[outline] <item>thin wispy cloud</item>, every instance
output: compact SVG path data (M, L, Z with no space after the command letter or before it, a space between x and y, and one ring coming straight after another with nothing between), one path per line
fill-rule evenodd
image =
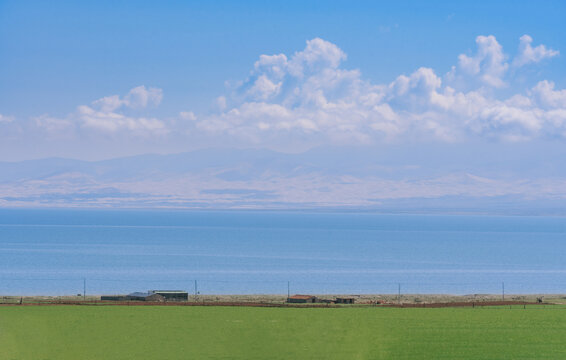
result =
M14 117L1 114L0 115L0 123L9 123L13 121L14 119Z

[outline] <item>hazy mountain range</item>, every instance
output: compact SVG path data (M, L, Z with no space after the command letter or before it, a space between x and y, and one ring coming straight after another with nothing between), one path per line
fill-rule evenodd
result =
M488 146L455 147L444 145L421 151L407 147L368 148L358 147L320 148L297 154L288 154L259 149L212 149L169 155L150 154L99 161L88 161L54 158L16 162L0 162L0 207L103 207L136 208L160 207L193 209L197 208L326 209L356 209L377 211L502 213L507 214L562 214L566 197L566 159L561 153L543 162L539 155L547 150L532 151L520 145L508 147L508 152L494 154ZM526 168L537 176L528 178L520 176Z

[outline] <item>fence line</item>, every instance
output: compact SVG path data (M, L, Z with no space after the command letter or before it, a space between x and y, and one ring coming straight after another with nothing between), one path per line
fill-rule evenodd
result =
M67 295L78 294L87 295L116 294L153 289L174 289L183 290L196 295L203 294L217 295L290 294L300 293L313 294L393 294L400 297L404 294L446 294L457 295L480 294L500 295L504 300L506 295L559 294L566 293L566 282L553 282L551 286L535 286L531 283L522 283L505 281L473 282L458 282L378 281L374 282L364 281L320 281L304 279L272 280L238 279L226 280L222 279L176 278L111 278L67 277L63 278L45 277L0 277L0 295Z

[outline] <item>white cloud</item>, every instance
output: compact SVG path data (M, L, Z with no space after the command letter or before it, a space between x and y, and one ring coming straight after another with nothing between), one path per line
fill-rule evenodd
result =
M107 112L111 112L116 110L124 105L125 105L125 101L122 99L117 95L113 95L111 96L103 97L103 98L93 101L92 104L95 107L100 109L100 111Z
M508 106L504 104L497 104L497 105L489 107L480 112L480 119L486 119L488 124L492 130L499 127L515 127L515 131L505 131L506 134L518 132L522 132L526 136L537 132L541 129L543 120L539 109L524 109L516 107Z
M191 121L196 121L197 119L196 115L193 112L189 111L183 111L179 113L179 117L184 120Z
M334 44L318 38L307 41L307 47L302 51L295 53L287 65L290 74L296 77L301 77L310 72L316 72L326 68L337 69L341 62L346 59L346 54Z
M560 90L554 90L555 84L552 82L546 80L539 82L536 86L531 89L530 94L535 101L543 108L559 108L566 109L566 89Z
M39 116L32 118L33 121L38 128L42 129L51 135L65 135L69 132L74 130L75 125L72 120L68 119L63 119L52 117L46 114L44 114Z
M469 81L470 78L479 79L482 84L487 86L499 88L505 85L503 78L509 66L506 60L506 56L503 52L502 46L497 41L493 35L481 36L476 37L477 51L473 56L462 54L458 56L458 65L454 66L449 76L450 79L461 77Z
M14 117L13 116L9 116L1 114L0 115L0 123L9 123L14 121Z
M143 85L131 89L123 98L118 95L107 96L92 102L92 106L103 112L112 112L124 107L135 109L143 109L149 106L158 106L162 100L163 96L162 89L154 88L145 89L147 88Z
M37 128L51 135L77 136L81 133L88 131L95 131L99 133L122 133L127 136L141 136L162 135L167 134L170 130L165 122L157 118L145 116L132 116L129 112L147 107L151 105L158 105L162 98L162 90L154 88L147 89L143 86L139 86L129 91L123 98L118 95L107 96L94 101L90 105L81 105L77 107L76 111L63 118L52 117L46 114L32 118L32 123ZM190 118L192 113L185 112L180 115Z
M285 75L287 71L287 58L283 53L278 55L261 55L258 61L254 65L255 72L259 73L263 73L267 75L271 78L278 79L282 79Z
M120 113L112 112L97 111L87 106L79 106L77 110L78 118L83 128L112 133L123 130L131 132L135 134L142 134L146 135L153 134L163 134L169 132L164 122L155 118L135 117L130 117Z
M81 106L65 119L56 119L45 115L34 120L38 127L55 132L71 127L86 131L132 134L136 136L164 135L173 133L197 137L200 142L224 142L271 146L303 143L307 147L322 144L364 143L413 140L457 141L471 137L485 137L509 141L526 140L538 137L566 137L566 90L558 89L552 81L543 80L530 89L518 89L514 86L513 75L502 47L493 35L476 37L477 51L471 55L460 55L452 70L442 78L432 68L422 67L411 73L399 75L390 84L374 84L364 78L359 70L343 68L347 55L336 45L318 38L307 41L304 49L289 56L284 54L261 55L253 65L248 78L229 88L228 93L217 98L215 112L198 116L189 111L179 112L178 116L166 121L148 115L140 116L140 111L159 105L163 97L162 89L137 86L124 95L111 95ZM512 64L534 63L558 53L541 45L532 48L530 36L522 36L520 51Z
M538 63L544 59L554 57L559 55L559 51L547 48L545 45L539 45L533 48L531 44L533 40L529 35L523 35L520 39L519 52L518 56L514 59L512 63L514 67L520 67L532 63Z
M152 88L146 89L143 85L134 88L130 90L128 94L124 97L124 101L125 105L131 108L138 109L142 109L148 106L157 106L161 103L163 96L162 89L156 88Z
M266 75L260 75L255 81L252 87L248 90L248 94L253 98L257 100L267 100L279 94L282 86L282 82L275 83L270 80Z
M346 57L345 53L332 43L317 38L308 41L304 50L295 53L289 59L285 54L271 55L261 55L255 64L250 76L235 92L229 101L224 97L221 98L223 107L228 103L233 104L217 115L202 118L197 125L202 130L213 132L226 132L232 134L246 133L247 138L265 138L265 133L270 131L273 136L296 136L302 134L318 134L342 141L349 137L358 139L367 137L363 131L378 120L383 114L371 114L370 110L384 97L384 87L375 87L361 79L361 73L357 70L340 69L339 65ZM386 121L390 122L394 119L389 108Z
M131 134L147 136L153 134L163 135L169 131L165 123L159 119L148 117L129 116L126 111L130 109L140 110L150 106L156 106L160 104L163 96L162 90L157 88L147 88L142 85L132 89L123 97L116 95L104 97L92 102L92 106L82 105L78 107L76 113L72 116L76 118L82 129L89 129L109 133L115 133L119 131L125 131Z
M342 69L341 64L347 55L335 45L318 38L308 41L305 48L289 57L284 54L272 55L261 55L254 65L249 78L241 83L232 96L221 98L225 109L216 115L200 118L196 126L205 132L224 133L268 143L274 138L293 140L299 137L307 140L335 143L375 142L382 138L391 139L407 137L415 139L435 139L443 141L454 141L471 136L477 136L513 140L566 133L561 110L565 109L566 90L555 90L553 83L544 80L532 89L514 94L507 98L498 98L493 91L485 90L504 87L511 79L507 78L509 65L504 50L493 35L476 37L477 51L473 56L459 55L457 64L444 80L430 68L420 68L408 75L401 75L389 84L373 84L363 79L360 70ZM461 87L458 80L465 80L469 85Z
M388 97L389 103L401 104L407 109L416 109L428 106L437 96L437 90L441 87L442 81L431 68L420 68L409 76L401 75L389 85Z

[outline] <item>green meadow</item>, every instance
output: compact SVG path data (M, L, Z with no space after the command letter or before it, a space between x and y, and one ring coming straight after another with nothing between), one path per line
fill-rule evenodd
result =
M414 309L380 308L263 308L241 307L85 306L0 306L0 359L37 360L58 359L335 359L566 359L566 308L553 306L474 308Z

